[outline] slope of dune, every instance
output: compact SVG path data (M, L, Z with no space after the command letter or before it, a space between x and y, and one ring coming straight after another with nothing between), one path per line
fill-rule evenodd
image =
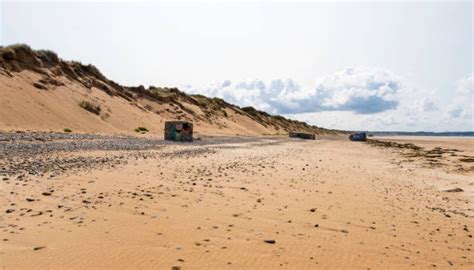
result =
M241 108L217 98L209 98L199 95L188 95L175 88L140 87L125 87L108 79L94 66L60 59L54 52L42 50L34 50L26 45L15 45L0 48L0 130L9 131L14 130L61 131L66 127L76 132L124 133L134 132L135 128L142 126L147 128L153 133L163 134L163 123L167 120L186 120L194 122L196 132L208 135L253 135L286 134L290 131L302 131L326 134L336 132L277 116L273 116L250 107Z

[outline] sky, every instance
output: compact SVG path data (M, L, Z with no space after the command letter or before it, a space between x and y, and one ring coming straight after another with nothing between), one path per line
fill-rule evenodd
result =
M12 2L0 0L0 45L25 43L36 49L50 49L66 60L75 60L97 66L108 78L127 86L146 85L177 87L186 92L218 97L240 106L249 106L323 127L350 130L418 131L474 131L473 109L474 99L474 58L473 49L474 5L472 1L458 2L449 1L397 2L252 2L219 3L215 2L190 3L164 2Z

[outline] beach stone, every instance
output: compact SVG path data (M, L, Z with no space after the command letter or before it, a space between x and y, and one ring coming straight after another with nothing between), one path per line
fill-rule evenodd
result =
M452 193L457 192L463 192L464 190L460 188L454 188L452 189L444 190L444 192L448 192Z

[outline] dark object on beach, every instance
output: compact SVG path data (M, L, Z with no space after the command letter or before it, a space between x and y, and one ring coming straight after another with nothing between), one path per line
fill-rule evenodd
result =
M316 139L316 135L313 133L309 133L293 132L289 132L289 137L299 138L303 139L314 140Z
M349 140L354 141L367 141L367 136L365 132L360 132L362 133L355 133L351 134L350 133Z
M192 142L193 140L193 124L189 122L183 121L166 121L165 124L165 140L180 141L187 141Z
M452 189L444 190L444 192L463 192L464 190L460 188L454 188Z
M264 240L265 243L271 244L275 244L277 242L274 240Z

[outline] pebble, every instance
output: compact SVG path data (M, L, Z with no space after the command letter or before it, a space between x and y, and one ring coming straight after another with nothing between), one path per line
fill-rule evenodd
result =
M460 188L454 188L452 189L444 190L444 192L451 192L449 193L458 192L463 192L464 190Z

